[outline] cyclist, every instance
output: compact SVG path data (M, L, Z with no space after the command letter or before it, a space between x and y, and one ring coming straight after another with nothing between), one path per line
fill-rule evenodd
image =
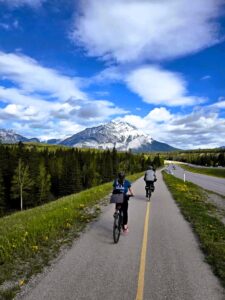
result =
M128 204L129 196L133 196L133 192L131 188L131 183L127 180L125 178L125 173L121 171L121 172L118 173L118 177L114 180L113 185L113 193L123 193L124 195L124 202L121 204L116 204L116 208L120 205L123 212L123 232L128 233L128 224L127 226L128 220ZM128 192L129 190L129 194L128 196Z
M145 188L146 192L146 197L148 197L148 191L147 193L148 188L152 188L151 189L153 192L155 188L154 186L154 182L157 180L154 168L151 166L149 166L147 171L146 171L144 176L144 180L146 184Z

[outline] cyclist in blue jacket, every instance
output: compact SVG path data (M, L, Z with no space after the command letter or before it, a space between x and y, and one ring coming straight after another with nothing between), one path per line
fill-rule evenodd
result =
M124 202L121 204L116 204L116 208L118 205L122 207L121 208L123 212L123 230L126 234L128 231L128 224L127 226L128 220L128 204L129 196L133 196L133 192L131 188L131 183L127 180L125 178L125 174L124 172L120 172L119 171L118 176L113 183L113 193L123 193L124 195ZM128 192L129 190L129 194L128 196Z

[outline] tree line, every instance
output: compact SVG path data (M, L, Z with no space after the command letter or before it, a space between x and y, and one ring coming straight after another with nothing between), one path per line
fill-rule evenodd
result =
M225 167L225 149L217 149L219 150L213 149L215 150L196 150L181 152L172 152L167 154L166 158L170 160L174 160L193 164L198 165L212 167L219 167L217 166Z
M145 170L150 163L157 168L162 164L159 155L134 154L130 152L119 152L115 149L102 151L77 149L78 148L58 148L31 146L21 143L14 145L0 145L0 216L12 211L30 208L52 201L60 197L78 192L91 187L111 181L115 178L119 170L123 170L127 174L131 174Z

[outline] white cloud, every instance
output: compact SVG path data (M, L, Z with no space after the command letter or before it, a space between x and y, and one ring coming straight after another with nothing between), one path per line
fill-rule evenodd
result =
M79 99L86 98L86 96L79 88L78 79L68 77L61 74L54 69L46 68L40 65L37 61L26 56L16 54L0 52L0 73L4 78L12 81L16 84L22 89L28 93L47 93L49 98L54 98L64 100L68 99L70 97L75 97Z
M166 108L162 107L158 108L156 108L151 111L150 112L145 118L146 120L150 120L155 122L158 123L166 122L172 119L173 116L171 114Z
M126 82L128 86L131 90L139 95L145 102L155 104L163 104L169 106L192 105L199 103L203 101L203 99L187 95L187 90L186 86L187 84L181 75L171 72L163 70L158 67L154 66L144 66L131 72L126 78Z
M96 125L99 122L108 121L113 116L128 113L127 111L115 106L112 102L104 100L79 100L71 98L64 102L55 101L53 102L44 100L35 96L23 94L23 91L15 88L6 88L0 86L0 102L6 106L0 110L0 123L2 119L7 126L13 129L11 124L16 123L17 128L27 130L23 132L29 137L33 136L34 128L37 137L47 136L64 137L72 132L72 125L73 123L74 130L79 127ZM67 123L71 125L70 127L61 127L61 122ZM19 128L17 124L22 124Z
M225 109L225 98L224 97L220 97L218 101L212 104L211 107L222 109Z
M3 86L5 82L11 82L11 87L0 86L0 102L4 107L0 109L0 120L4 120L6 126L12 129L12 124L21 124L21 128L30 128L30 135L35 130L37 137L51 135L55 132L55 135L67 135L70 129L60 128L61 121L66 121L73 125L75 131L78 126L85 126L94 125L99 121L103 122L109 120L111 116L122 115L129 112L116 106L112 102L101 99L92 99L80 89L80 80L63 75L56 70L44 67L35 60L23 55L15 54L9 54L0 52L0 74Z
M5 107L5 108L1 110L1 113L5 113L9 115L8 116L14 117L18 119L21 119L25 121L31 121L37 120L39 121L44 117L40 115L40 111L35 107L31 106L26 106L15 104L10 104Z
M182 149L212 148L224 145L225 137L225 120L219 116L218 112L214 112L210 106L205 108L199 108L195 109L189 114L172 113L164 107L156 108L151 111L144 118L136 115L127 115L119 119L130 123L142 130L144 132L149 134L153 139L170 144L175 147Z
M100 0L96 1L88 0L81 2L81 10L79 15L76 14L71 36L75 43L79 42L82 46L86 48L88 54L92 56L98 56L105 59L114 59L120 62L125 62L139 60L157 60L168 59L190 54L201 50L219 42L220 38L220 29L216 19L221 14L221 7L225 1L221 0L200 0L192 1L191 5L187 0L173 0L169 1L161 0L154 1L138 0Z
M36 106L43 110L48 110L51 106L52 108L52 103L48 101L46 101L36 96L31 95L27 95L23 93L24 92L16 88L7 88L0 86L0 101L4 103L18 104L21 105L31 105Z

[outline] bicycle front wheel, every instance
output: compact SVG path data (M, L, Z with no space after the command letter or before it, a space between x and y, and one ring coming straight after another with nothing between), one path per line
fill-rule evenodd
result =
M113 235L114 243L118 243L120 236L120 234L121 228L119 215L116 215L114 218L113 233Z

